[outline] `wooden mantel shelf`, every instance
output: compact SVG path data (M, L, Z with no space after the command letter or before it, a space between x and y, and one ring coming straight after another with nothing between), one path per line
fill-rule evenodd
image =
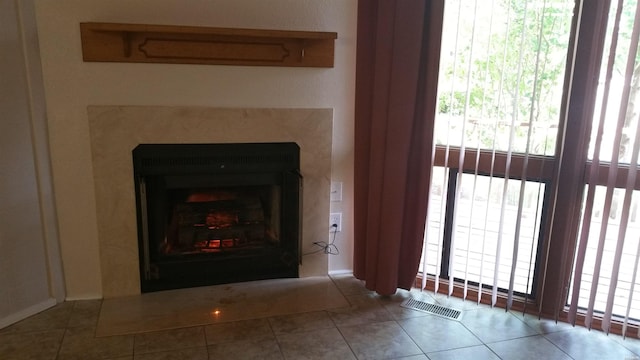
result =
M338 35L334 32L319 32L220 28L156 25L105 23L80 23L83 58L86 62L125 62L148 63L199 64L268 66L317 67L334 67L334 42Z

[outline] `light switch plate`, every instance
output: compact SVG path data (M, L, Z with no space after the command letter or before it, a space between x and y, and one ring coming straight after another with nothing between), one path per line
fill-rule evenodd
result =
M339 181L333 181L331 182L330 195L330 201L335 202L342 201L342 191L343 183Z

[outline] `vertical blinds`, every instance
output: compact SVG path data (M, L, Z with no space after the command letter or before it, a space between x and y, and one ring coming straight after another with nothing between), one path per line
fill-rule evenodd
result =
M571 323L576 324L579 314L584 316L584 325L591 328L597 315L601 320L601 328L609 333L613 317L622 318L622 333L626 333L630 321L640 316L640 311L634 303L638 303L637 274L640 252L639 229L635 216L638 201L637 180L638 156L640 148L640 127L638 102L640 93L640 70L638 48L638 41L640 37L640 4L636 1L619 1L612 3L609 16L609 28L607 32L608 53L603 55L598 103L599 111L593 120L593 130L590 153L591 162L586 175L586 192L569 302L568 316Z
M566 219L543 216L542 211L554 211L545 204L546 193L563 180L546 167L555 162L556 140L561 116L564 75L572 17L581 14L579 6L594 5L588 2L565 0L447 0L446 4L440 65L438 106L433 154L432 190L423 253L422 272L431 274L436 292L444 279L448 281L447 294L453 294L454 281L464 286L462 297L467 298L471 286L478 289L476 302L488 297L495 306L501 293L506 294L506 307L510 309L516 295L532 294L536 288L545 289L544 282L555 275L557 264L548 267L546 249L538 255L538 239L543 219L552 219L552 226L565 226ZM640 152L640 6L637 0L616 0L611 2L596 105L592 122L589 155L584 174L584 196L568 297L559 304L573 324L581 321L590 328L598 324L608 332L614 320L620 322L625 334L629 325L640 322L640 288L637 275L640 261L640 179L637 175ZM545 294L536 294L541 309ZM430 278L423 276L423 288Z
M463 295L466 299L470 282L479 289L476 301L481 301L483 295L491 295L491 304L496 305L499 291L505 290L507 294L507 308L511 307L515 293L531 293L543 199L546 188L542 160L553 154L561 104L562 83L573 5L573 1L559 0L531 1L485 1L451 0L446 2L440 67L438 103L433 163L442 168L433 170L432 189L423 253L422 272L434 274L434 290L439 291L441 278L448 279L448 295L453 293L455 278L463 283ZM423 289L428 278L423 275ZM540 159L532 166L532 158Z

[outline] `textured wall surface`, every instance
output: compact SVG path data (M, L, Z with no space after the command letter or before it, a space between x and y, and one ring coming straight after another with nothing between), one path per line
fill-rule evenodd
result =
M356 0L268 0L192 0L187 3L176 0L38 0L36 4L49 127L52 165L65 279L69 299L102 297L103 293L101 262L91 146L87 108L94 105L139 106L187 106L229 108L316 108L333 109L331 165L331 179L344 182L343 202L330 203L331 211L343 211L343 230L336 239L341 255L328 257L329 270L351 270L352 242L353 116L355 65ZM81 53L79 23L88 21L269 29L324 31L337 32L335 67L330 69L233 66L107 63L83 63Z

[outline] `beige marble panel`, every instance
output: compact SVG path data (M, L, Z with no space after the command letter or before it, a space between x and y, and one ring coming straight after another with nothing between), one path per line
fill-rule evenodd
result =
M303 202L303 232L302 247L303 253L310 253L317 249L312 242L327 240L328 232L327 228L329 207L333 110L329 109L246 109L189 107L126 106L89 106L88 113L97 211L99 246L104 297L116 297L140 293L134 183L131 151L140 143L223 143L246 142L295 142L300 146L301 170L304 179ZM300 271L300 277L326 275L328 271L327 255L321 252L304 256Z

